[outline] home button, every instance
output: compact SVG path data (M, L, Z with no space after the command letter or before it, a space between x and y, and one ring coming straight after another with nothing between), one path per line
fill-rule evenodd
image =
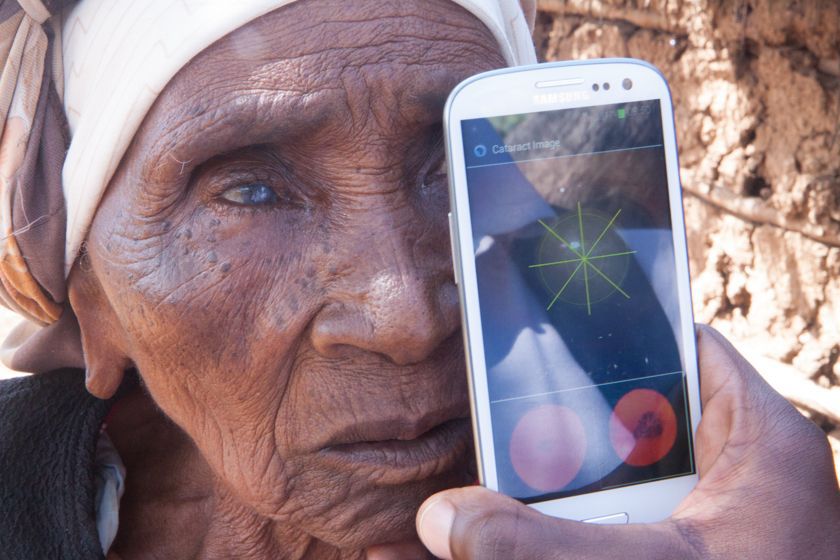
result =
M627 513L619 513L615 514L588 519L583 521L587 523L604 524L627 524L629 521L629 517Z

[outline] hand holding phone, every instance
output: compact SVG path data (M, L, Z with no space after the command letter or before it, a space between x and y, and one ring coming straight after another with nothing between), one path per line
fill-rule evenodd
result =
M833 559L840 548L840 497L831 454L825 435L771 388L720 334L702 326L698 335L704 416L697 434L696 454L701 481L683 501L670 519L654 524L622 526L600 526L550 518L501 494L475 487L445 491L428 498L418 513L418 532L425 545L438 557L446 559L528 558L627 559L677 558L684 559L727 558L807 558L811 560Z
M476 76L460 84L449 97L444 116L451 198L450 223L456 281L459 285L479 474L482 484L554 516L604 523L652 522L666 518L697 482L692 438L700 418L696 351L672 107L666 81L651 65L634 60L595 60L500 70Z

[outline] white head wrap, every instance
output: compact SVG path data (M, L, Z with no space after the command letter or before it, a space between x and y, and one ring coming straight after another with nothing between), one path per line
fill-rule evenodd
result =
M179 70L211 44L252 20L297 0L40 0L0 1L0 231L0 302L26 318L0 346L0 358L8 367L37 373L63 367L84 367L78 323L67 301L66 279L85 239L99 203L127 148L157 97ZM476 16L494 35L509 66L533 63L537 60L530 34L536 11L535 0L451 0Z
M104 191L147 112L170 79L195 56L220 38L252 20L294 0L83 0L68 15L63 25L64 103L72 138L63 170L62 179L67 211L65 274L70 271ZM520 4L519 0L453 0L478 17L495 36L509 65L533 64L536 59L530 32L535 11L535 0Z

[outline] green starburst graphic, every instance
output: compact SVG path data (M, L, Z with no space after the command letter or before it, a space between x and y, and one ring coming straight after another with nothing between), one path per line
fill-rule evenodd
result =
M630 300L630 296L620 285L626 273L629 256L636 250L628 250L613 227L621 212L620 208L608 221L597 214L583 211L578 202L576 216L570 216L552 226L542 220L537 221L547 232L540 249L540 261L528 267L541 270L543 281L553 297L546 309L550 310L561 298L570 303L585 304L590 316L592 312L592 305L616 292ZM596 240L588 247L585 239L592 237Z

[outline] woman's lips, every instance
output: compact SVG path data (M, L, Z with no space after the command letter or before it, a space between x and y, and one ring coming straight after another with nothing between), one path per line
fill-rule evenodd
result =
M457 418L440 424L413 439L387 439L376 441L366 441L332 445L321 450L319 456L331 462L354 469L372 469L378 472L377 483L389 485L428 478L453 469L460 464L466 466L464 458L470 449L470 421L466 418Z

